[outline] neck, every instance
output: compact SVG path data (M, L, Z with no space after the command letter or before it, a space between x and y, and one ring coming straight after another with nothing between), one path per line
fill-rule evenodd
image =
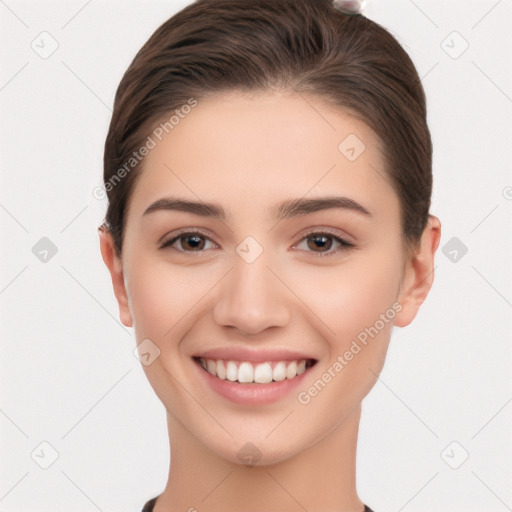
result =
M259 512L263 510L270 512L282 512L306 510L310 512L330 511L343 512L363 512L364 505L357 495L355 478L356 470L356 447L361 409L359 405L346 420L327 436L314 445L284 461L266 466L247 466L235 464L220 457L201 444L175 419L168 414L168 423L171 451L169 476L167 486L156 502L153 512L179 512L183 511L214 512Z

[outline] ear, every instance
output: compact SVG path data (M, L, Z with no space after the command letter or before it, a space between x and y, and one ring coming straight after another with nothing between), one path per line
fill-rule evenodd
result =
M100 246L102 258L110 273L114 292L116 298L118 303L120 319L124 326L131 327L133 326L132 317L129 308L129 302L125 284L121 258L116 254L112 233L104 226L100 226L99 231Z
M426 298L431 288L434 278L434 256L439 245L441 234L441 223L437 217L430 215L427 225L422 235L420 246L413 254L409 256L405 264L401 288L398 301L402 305L402 309L395 317L395 325L399 327L404 327L410 324L415 317L420 307Z

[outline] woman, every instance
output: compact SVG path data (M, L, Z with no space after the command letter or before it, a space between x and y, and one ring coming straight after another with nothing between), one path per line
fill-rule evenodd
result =
M171 458L167 487L145 505L144 512L205 511L371 511L357 495L355 462L361 403L375 383L384 364L393 326L403 327L411 323L432 286L434 258L440 239L440 221L429 213L432 188L432 149L423 88L409 56L386 30L353 10L355 2L291 0L198 0L165 22L139 51L119 85L106 144L104 179L109 201L105 223L100 229L101 253L110 273L123 325L134 327L140 359L150 384L166 408Z

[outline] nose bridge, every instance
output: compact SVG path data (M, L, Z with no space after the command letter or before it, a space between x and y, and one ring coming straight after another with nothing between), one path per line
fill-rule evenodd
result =
M240 244L233 259L233 269L228 275L221 288L219 299L214 308L214 318L219 325L232 326L249 334L256 334L270 326L285 326L289 319L289 312L284 295L284 290L275 276L268 268L270 263L267 252L257 249L250 240Z

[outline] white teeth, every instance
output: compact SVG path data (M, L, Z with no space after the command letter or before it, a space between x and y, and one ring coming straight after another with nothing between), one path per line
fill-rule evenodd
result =
M253 382L254 372L252 365L246 362L242 362L244 363L241 363L238 369L238 381L241 383L248 383Z
M235 362L233 361L228 361L226 367L226 376L227 380L233 381L233 382L237 380L238 376L238 370Z
M297 374L297 364L294 360L294 362L289 363L286 369L286 377L289 379L295 377Z
M268 383L272 382L273 377L273 373L270 363L264 363L263 364L259 364L255 367L254 372L254 382L259 383Z
M217 367L216 361L209 359L205 362L207 363L207 371L211 374L215 376L216 374L216 365Z
M240 383L254 383L265 384L273 381L278 382L288 379L292 379L306 371L312 364L310 360L292 361L280 361L276 363L269 362L257 363L216 360L210 359L199 358L200 365L210 374L224 380L228 380L232 382L238 381Z
M222 360L218 360L220 361L217 361L216 370L216 374L219 378L224 379L226 379L226 368L223 361Z
M273 372L273 380L277 381L281 381L285 379L286 377L286 365L284 362L280 362L274 367Z

